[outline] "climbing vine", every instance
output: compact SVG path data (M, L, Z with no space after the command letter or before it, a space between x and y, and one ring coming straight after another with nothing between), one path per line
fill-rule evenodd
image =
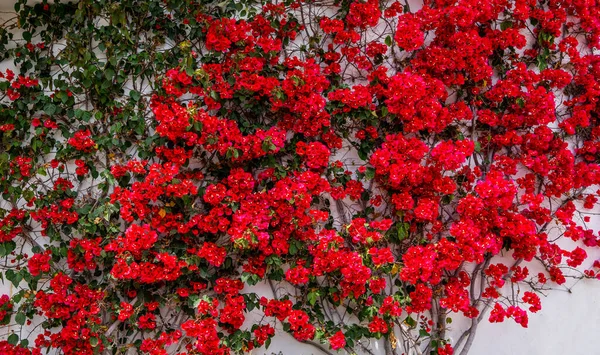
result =
M0 250L2 278L15 292L0 297L1 353L15 355L35 355L53 351L64 354L236 354L267 350L274 336L285 333L318 352L374 354L377 341L387 354L466 355L481 321L514 321L527 328L529 315L541 310L541 297L572 279L597 278L600 262L588 257L589 251L600 246L598 231L593 229L600 184L600 4L596 1L553 0L432 1L288 0L281 1L93 0L30 3L19 0L0 28L0 59L13 67L0 72ZM467 320L469 328L451 340L452 321Z

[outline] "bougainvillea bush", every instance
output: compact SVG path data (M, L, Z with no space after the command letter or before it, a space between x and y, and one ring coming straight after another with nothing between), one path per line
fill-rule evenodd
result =
M342 0L226 1L104 0L34 4L19 0L0 29L0 58L15 68L0 72L0 251L3 281L14 286L12 294L0 297L1 354L213 354L266 353L272 338L284 332L318 352L374 354L373 343L381 344L386 354L467 354L480 321L515 322L527 328L529 315L541 309L541 296L572 278L596 278L600 265L586 254L600 244L598 232L588 227L600 192L600 2L592 0L437 0L421 2ZM451 320L467 320L467 330L450 340Z

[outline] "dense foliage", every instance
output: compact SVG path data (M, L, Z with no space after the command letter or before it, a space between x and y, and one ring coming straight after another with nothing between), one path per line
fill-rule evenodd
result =
M285 332L323 352L373 353L372 339L380 339L387 354L467 354L480 321L512 320L527 328L529 313L542 309L539 295L571 278L595 278L600 264L588 259L586 249L600 246L599 234L588 226L597 206L600 178L600 3L596 0L437 0L418 2L327 0L242 1L106 0L32 4L18 0L15 15L0 27L0 59L13 62L15 69L0 72L0 252L3 278L15 286L14 294L0 297L0 319L6 331L0 345L1 354L44 354L47 348L65 354L237 354L268 346L276 333ZM470 328L451 344L448 333L453 318L469 318Z

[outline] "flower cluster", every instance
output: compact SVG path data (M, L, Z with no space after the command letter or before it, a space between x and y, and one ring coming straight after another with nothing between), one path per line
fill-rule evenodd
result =
M23 40L0 44L0 51L14 58L19 70L0 73L0 237L0 257L6 258L2 276L18 289L12 297L0 296L0 326L35 326L40 318L39 335L27 340L14 331L0 345L0 353L36 355L54 350L68 355L136 352L154 355L219 355L263 352L282 331L303 344L353 353L373 339L383 339L400 353L465 354L471 341L451 343L449 322L456 317L495 323L509 320L527 328L530 314L542 310L540 294L578 278L600 278L600 261L590 261L593 249L600 247L598 231L591 228L600 197L600 5L589 2L435 0L413 9L396 1L355 0L329 3L309 1L219 2L194 3L170 0L99 3L82 11L68 4L18 5ZM100 68L95 55L76 38L95 38L107 57ZM78 32L57 55L53 49L64 34ZM53 32L35 29L39 23L53 27ZM39 45L31 42L32 33L43 38Z

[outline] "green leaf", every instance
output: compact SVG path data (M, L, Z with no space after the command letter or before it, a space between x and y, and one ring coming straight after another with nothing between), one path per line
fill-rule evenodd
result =
M98 338L94 337L91 337L90 340L90 346L95 347L97 347L99 343L99 342Z
M385 39L385 44L389 47L391 47L393 43L392 37L389 34Z
M368 154L365 150L361 149L358 150L358 155L361 160L367 160L368 156Z
M307 297L308 300L311 305L314 306L317 301L319 296L320 296L319 290L310 291Z
M510 21L503 21L501 24L501 30L503 31L509 28L511 28L513 27L513 23Z
M16 247L16 243L13 241L7 241L9 242L1 243L0 246L0 257L4 257L8 255L13 251L14 251Z
M113 80L112 79L115 75L115 71L111 69L106 69L104 75L105 73L105 77L109 80Z
M141 96L141 95L138 91L132 90L129 94L132 99L137 102L140 100Z
M19 284L22 279L22 278L21 274L15 272L14 270L10 269L5 272L5 277L7 280L12 282L15 287L18 287Z
M45 108L43 109L45 113L51 116L55 114L56 110L56 105L52 104L53 103L49 103L43 107Z
M277 148L273 142L269 139L267 139L263 141L262 146L263 151L267 152L274 151L277 149Z
M408 233L410 226L409 224L404 222L405 223L398 223L397 226L397 236L399 241L401 241L405 239L408 235Z
M292 256L297 254L298 252L298 248L295 243L290 243L289 248L289 254L292 255Z
M370 167L366 169L365 173L365 177L369 180L373 179L375 176L375 169L371 167Z
M20 325L24 325L26 320L26 317L24 313L20 312L16 314L15 318L15 322Z
M415 327L417 324L417 323L412 317L408 316L404 321L407 325L411 327Z
M17 345L19 341L19 338L17 334L14 333L10 335L7 340L9 344L13 345Z

